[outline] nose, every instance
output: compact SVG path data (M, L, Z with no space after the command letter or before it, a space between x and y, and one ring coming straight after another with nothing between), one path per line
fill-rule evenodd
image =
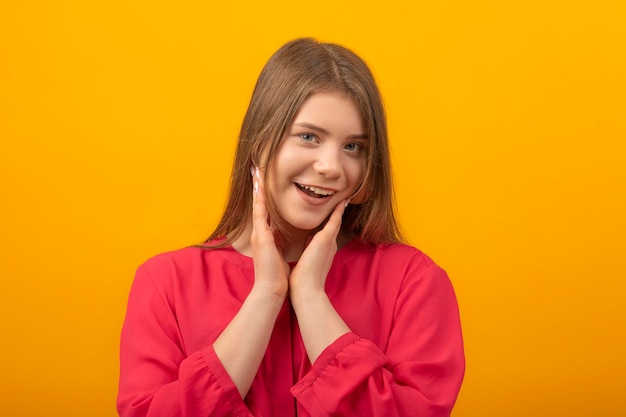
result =
M317 157L313 165L314 171L329 178L336 178L340 177L342 172L341 155L339 151L329 146L326 147L322 146L319 150Z

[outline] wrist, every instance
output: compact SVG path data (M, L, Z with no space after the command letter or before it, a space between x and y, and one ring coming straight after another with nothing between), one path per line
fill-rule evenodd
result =
M292 304L309 304L323 302L329 301L327 295L323 288L319 288L311 285L309 286L290 286L289 290L289 294Z
M282 305L287 296L288 290L286 287L255 283L252 288L247 298L259 299L265 302L274 303Z

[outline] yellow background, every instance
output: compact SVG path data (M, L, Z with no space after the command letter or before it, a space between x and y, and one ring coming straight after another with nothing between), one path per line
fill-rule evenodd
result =
M347 45L363 56L374 70L387 103L401 223L410 240L447 269L456 288L462 313L468 368L454 417L625 416L623 396L626 367L626 315L623 305L626 274L626 9L624 1L461 1L377 2L321 0L313 2L290 2L132 1L0 1L0 98L1 344L0 413L4 416L115 416L119 332L135 268L150 255L201 241L213 229L222 210L236 137L256 76L271 53L290 38L310 36Z

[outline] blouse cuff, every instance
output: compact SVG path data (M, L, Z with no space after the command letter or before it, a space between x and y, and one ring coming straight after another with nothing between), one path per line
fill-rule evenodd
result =
M235 384L218 357L212 345L202 351L204 357L210 372L212 373L219 387L222 391L222 398L230 404L231 408L242 415L250 415L250 412L242 398Z
M322 352L314 362L310 371L299 381L291 389L292 395L296 397L303 393L307 389L317 380L320 375L336 357L341 352L349 346L362 338L352 332L348 332L338 338Z

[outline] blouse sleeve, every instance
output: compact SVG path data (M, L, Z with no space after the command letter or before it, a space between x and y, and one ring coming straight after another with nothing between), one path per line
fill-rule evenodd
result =
M393 316L393 326L385 351L372 342L352 333L340 337L317 358L309 373L292 388L292 393L300 404L313 417L333 415L366 417L395 416L445 417L450 415L462 382L465 366L458 307L452 286L445 272L432 262L425 267L409 267L397 299Z
M171 417L252 416L211 346L189 355L185 354L176 320L175 313L157 286L144 265L138 269L130 294L125 321L122 329L120 353L120 376L117 406L120 417L142 417L165 416Z

